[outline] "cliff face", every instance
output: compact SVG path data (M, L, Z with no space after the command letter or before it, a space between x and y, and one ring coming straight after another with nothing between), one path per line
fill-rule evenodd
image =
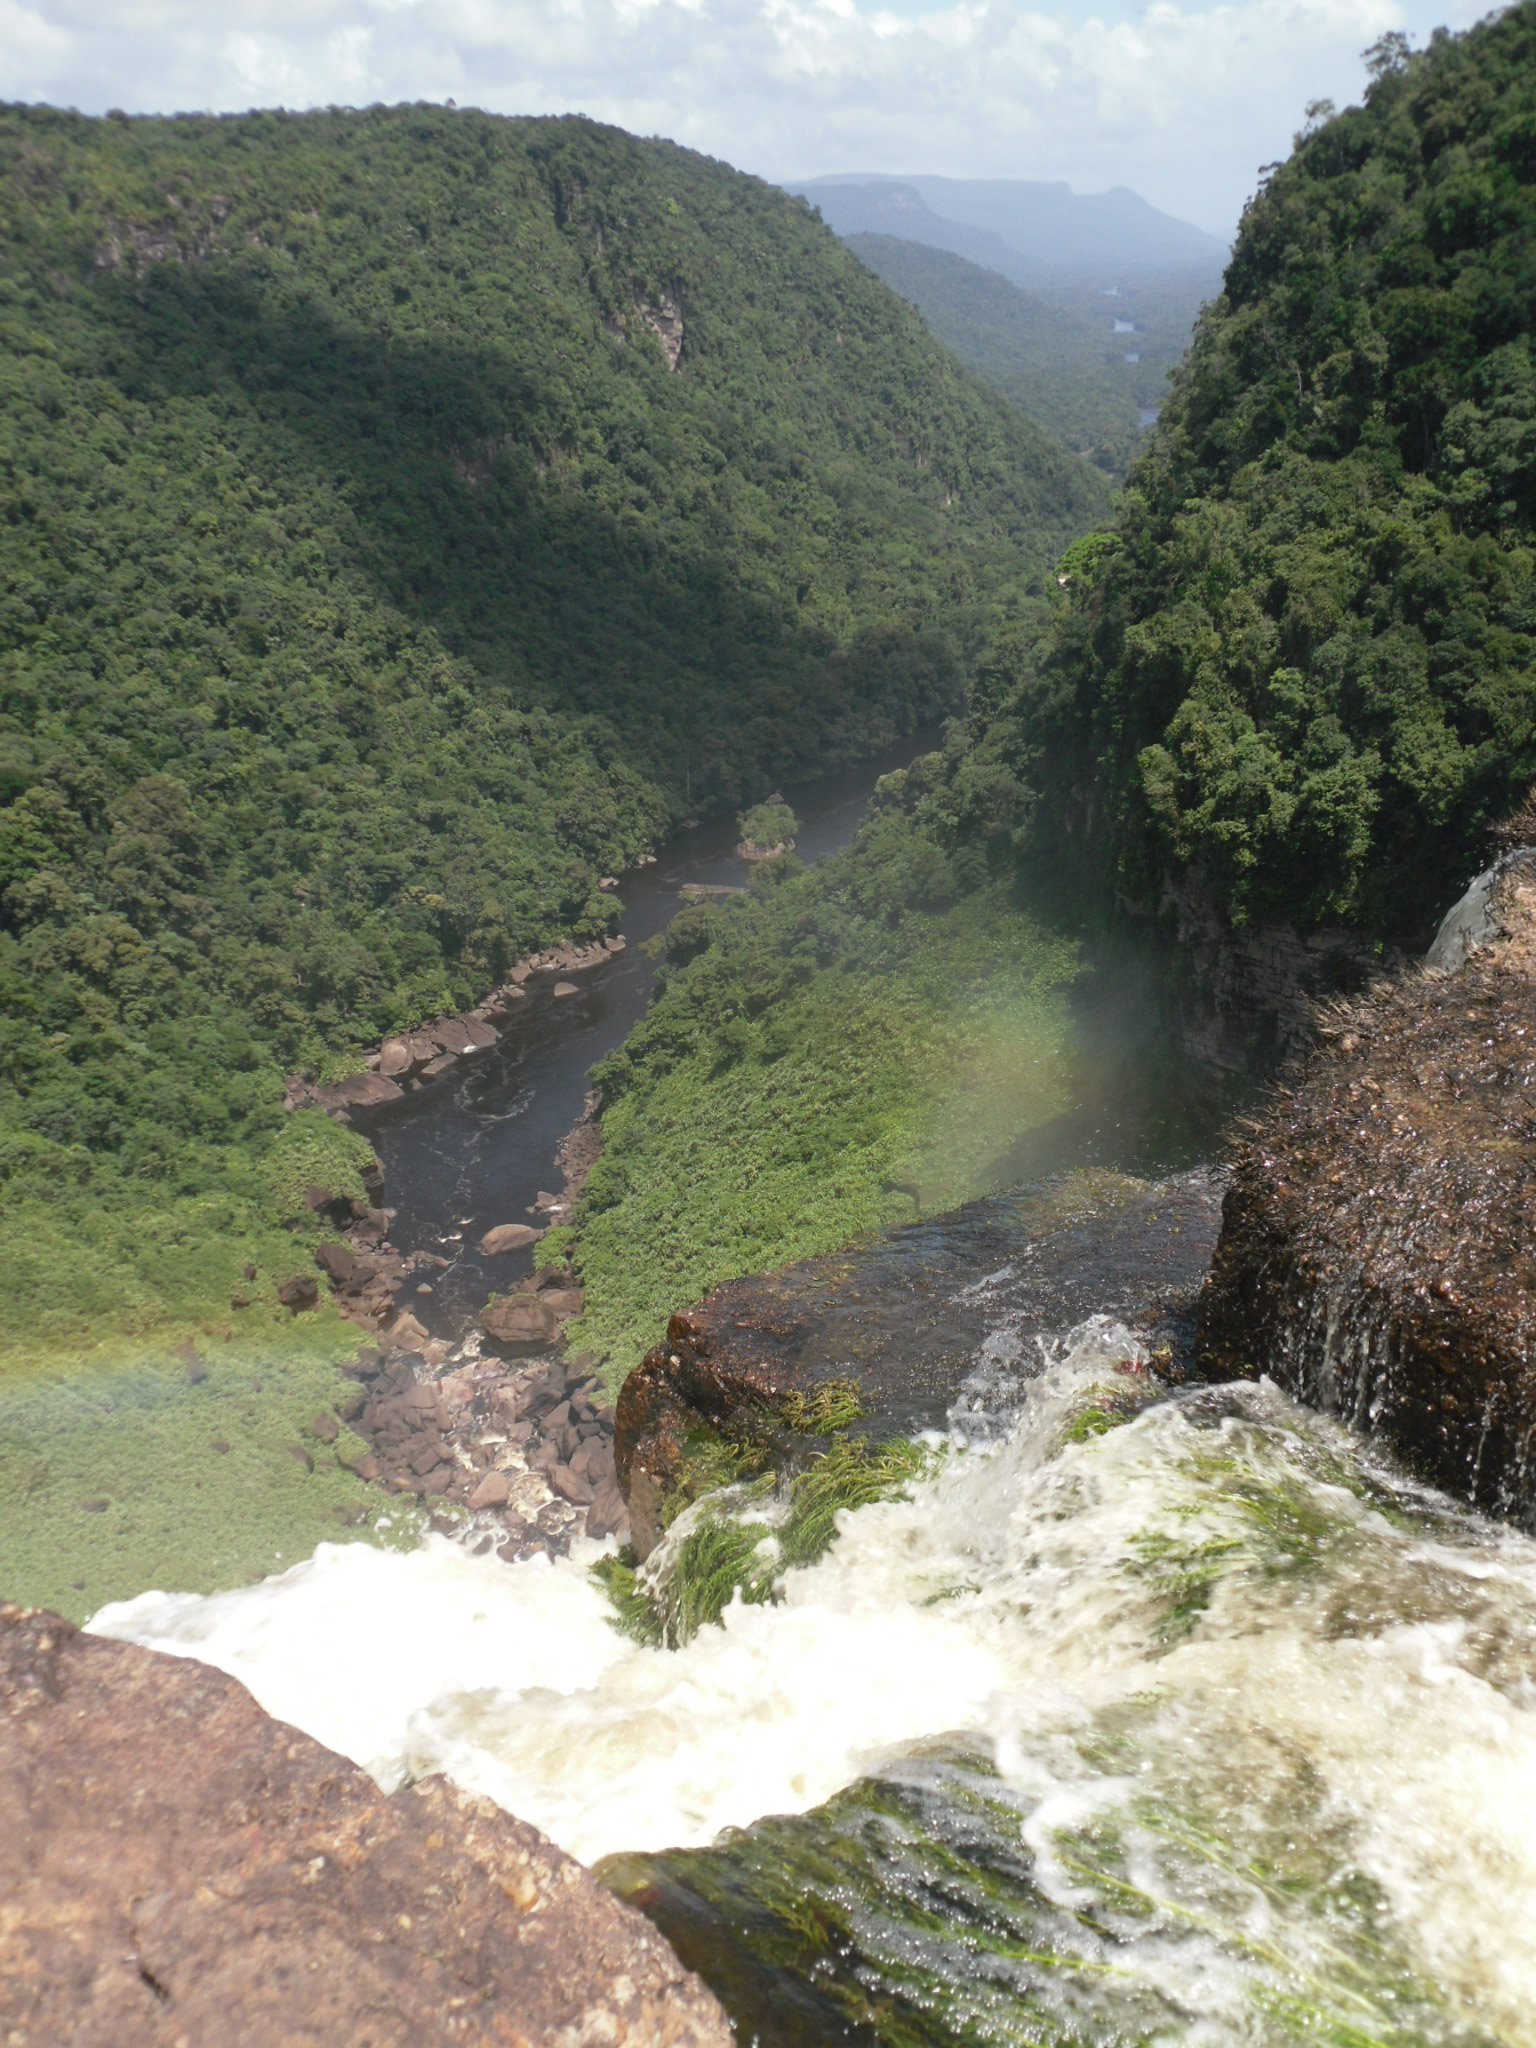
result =
M1307 1051L1314 1042L1318 1004L1358 990L1372 975L1402 964L1402 954L1379 948L1366 934L1340 926L1302 932L1290 923L1235 924L1217 907L1198 869L1187 869L1164 879L1157 917L1168 950L1164 998L1169 1029L1183 1052L1208 1067L1238 1076L1261 1072Z
M1293 1394L1383 1438L1425 1477L1481 1507L1536 1525L1536 853L1507 858L1451 915L1428 965L1324 1014L1321 1045L1240 1144L1199 1321L1199 1362L1212 1375L1265 1371Z
M244 2048L409 2048L449 2042L472 2048L728 2048L731 2033L719 2005L646 1922L532 1828L435 1778L386 1798L364 1772L264 1713L238 1683L209 1666L82 1634L55 1615L0 1605L0 2038L30 2048L174 2048L174 2044L237 2042Z

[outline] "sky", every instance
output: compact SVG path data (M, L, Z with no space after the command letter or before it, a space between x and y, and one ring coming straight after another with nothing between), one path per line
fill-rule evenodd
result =
M646 135L661 134L773 180L860 171L1065 180L1084 193L1125 184L1167 211L1228 237L1263 165L1284 156L1311 100L1357 100L1366 78L1359 53L1390 29L1421 42L1436 23L1465 28L1486 9L1456 0L1259 0L1017 4L1009 0L477 0L0 0L0 98L138 113L447 99L503 113L581 112Z

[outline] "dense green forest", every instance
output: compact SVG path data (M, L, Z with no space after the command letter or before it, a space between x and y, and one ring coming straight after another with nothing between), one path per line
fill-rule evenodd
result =
M1041 858L1059 872L1064 844L1093 859L1101 886L1150 904L1162 875L1193 865L1233 919L1341 923L1419 947L1482 855L1488 830L1536 773L1536 443L1536 5L1526 1L1461 37L1440 34L1419 54L1391 35L1369 55L1374 79L1360 108L1316 108L1289 161L1273 172L1245 216L1222 296L1207 312L1110 530L1075 551L1068 612L1042 651L1022 650L1009 709L1018 734L1014 759L1044 795L1036 826Z
M935 335L982 379L1069 446L1113 476L1123 476L1144 437L1139 422L1137 367L1123 361L1136 342L1112 334L1112 302L1101 299L1096 322L1025 292L1004 277L945 250L879 233L848 235L848 246L898 293L915 305Z
M184 1316L227 1292L256 1246L265 1270L301 1164L348 1134L280 1112L282 1069L339 1070L378 1034L477 997L521 951L613 919L596 887L685 811L755 800L787 773L846 760L958 701L1005 597L1032 586L1104 501L1091 473L969 376L798 201L700 156L579 121L512 121L427 106L366 113L93 121L40 108L0 110L0 1175L14 1284L9 1343L62 1340Z

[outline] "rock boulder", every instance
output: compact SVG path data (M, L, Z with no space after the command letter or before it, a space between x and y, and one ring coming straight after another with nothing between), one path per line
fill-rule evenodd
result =
M558 1330L558 1320L541 1296L529 1294L520 1294L493 1300L482 1313L481 1324L486 1334L499 1343L514 1346L546 1344L553 1340Z
M649 1924L531 1827L436 1778L386 1797L363 1771L265 1713L233 1678L197 1662L83 1634L55 1616L0 1605L0 2039L34 2048L160 2048L238 2041L242 2048L482 2048L587 2043L610 2048L727 2048L732 2036L722 2010Z
M479 1248L483 1255L493 1256L514 1252L535 1244L544 1234L541 1230L524 1224L508 1223L493 1227L481 1237Z

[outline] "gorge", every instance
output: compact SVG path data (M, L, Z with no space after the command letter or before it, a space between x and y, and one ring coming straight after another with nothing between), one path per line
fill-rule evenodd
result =
M174 2041L205 2008L215 1946L179 1948L176 1857L142 1828L121 1874L93 1850L90 1931L59 1935L86 1890L65 1785L72 1701L189 1842L280 1927L287 1991L251 2021L252 2040L355 2036L420 1954L421 2039L891 2044L1180 2042L1527 2048L1536 2006L1536 1541L1529 1532L1532 600L1536 3L1526 0L1463 36L1376 47L1365 105L1318 118L1269 177L1121 493L976 384L802 206L721 166L583 122L502 122L437 108L153 124L5 110L6 504L3 1165L15 1311L0 1378L1 1592L69 1618L0 1610L11 1916L0 2011L19 2037ZM272 1810L166 1765L156 1715L241 1725L236 1771L271 1771ZM338 1230L392 1246L401 1268L360 1329L337 1313ZM416 1047L537 955L489 1045ZM335 1929L314 1858L345 1865L356 1976L304 1946ZM795 851L740 861L741 819L787 794ZM367 1059L403 1041L405 1087L370 1105ZM592 1089L600 1098L567 1186L552 1168Z

